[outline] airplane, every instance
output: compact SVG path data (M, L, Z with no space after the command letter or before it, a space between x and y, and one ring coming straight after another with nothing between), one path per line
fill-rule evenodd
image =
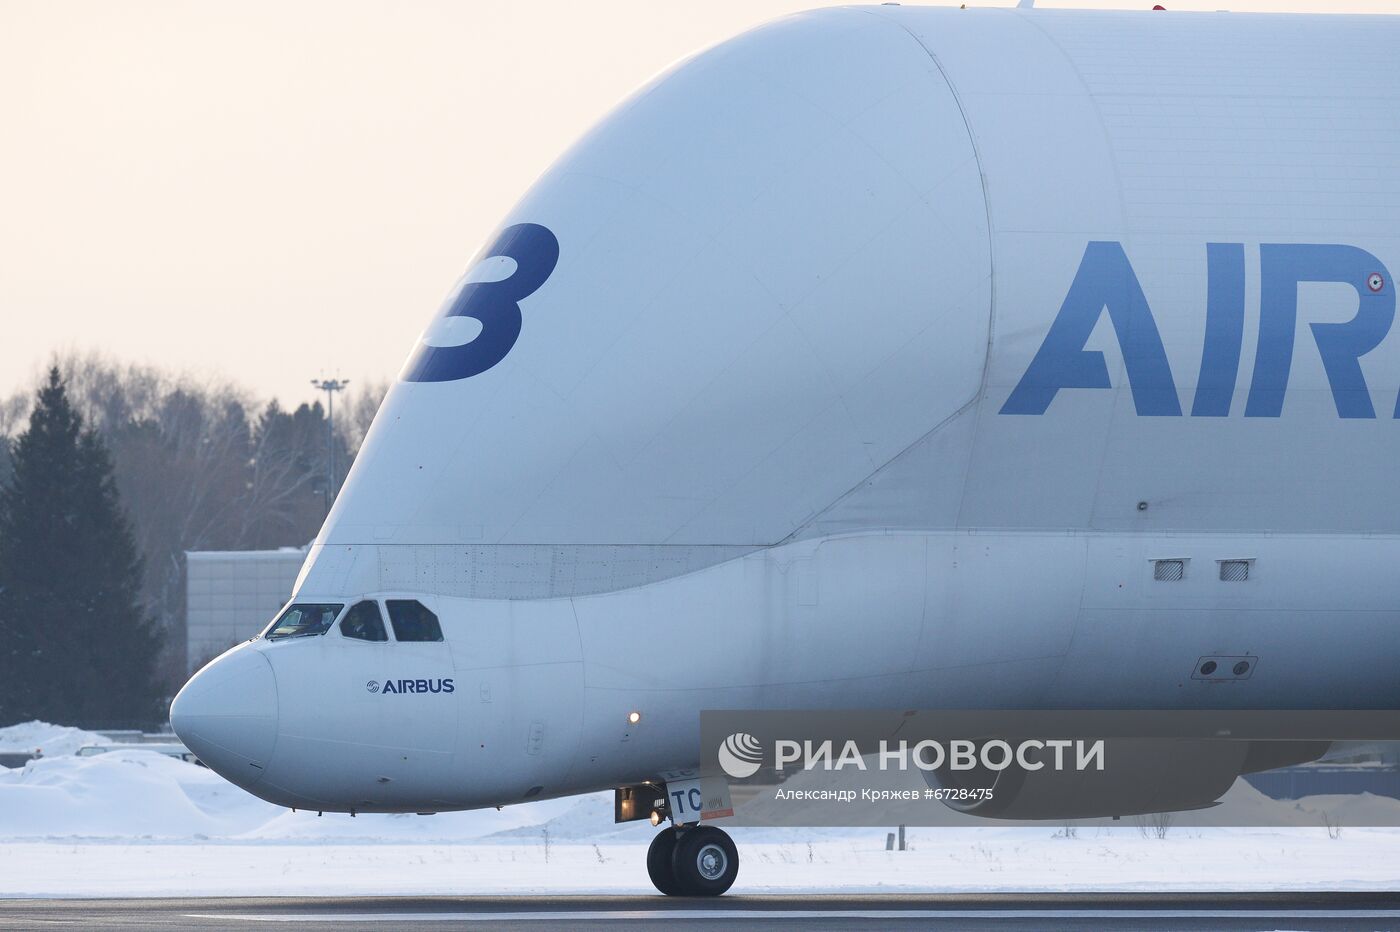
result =
M933 8L880 4L785 17L681 61L623 102L541 176L472 261L409 356L305 562L288 606L262 633L199 670L172 702L171 726L202 762L247 791L282 806L349 813L455 811L613 789L622 808L638 787L660 790L628 817L666 821L647 852L650 878L667 895L720 895L737 877L738 853L728 833L664 802L666 784L699 767L699 711L715 709L1400 709L1400 482L1400 334L1392 334L1400 243L1400 21L1393 17ZM1179 767L1174 805L1209 805L1220 788ZM1034 817L1057 816L1054 792Z

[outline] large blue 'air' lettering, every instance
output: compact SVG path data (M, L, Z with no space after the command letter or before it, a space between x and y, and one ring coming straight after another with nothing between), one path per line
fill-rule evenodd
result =
M1337 413L1341 418L1375 418L1375 411L1358 359L1377 347L1390 330L1395 314L1395 295L1387 269L1372 253L1347 245L1267 244L1260 245L1261 289L1259 331L1252 378L1244 413L1246 417L1280 417L1293 358L1298 312L1298 286L1304 282L1351 284L1360 298L1353 318L1343 323L1311 323L1311 330L1327 376ZM1136 276L1119 242L1090 242L1062 306L1034 358L999 413L1042 415L1061 388L1112 388L1103 353L1083 349L1106 307L1121 351L1138 415L1181 415L1178 397L1159 333ZM1208 279L1205 334L1191 416L1224 418L1230 414L1240 363L1244 326L1244 244L1211 242L1207 246ZM1400 419L1400 397L1393 416Z
M482 373L499 363L512 349L522 329L522 313L518 302L532 294L549 278L559 259L559 242L549 229L539 224L523 223L507 227L494 242L474 260L465 284L452 298L429 332L435 335L422 341L401 376L405 381L434 382L459 380ZM480 322L480 329L450 325L464 323L463 317ZM489 265L494 258L506 261ZM484 268L486 275L476 274Z
M1180 403L1160 336L1136 275L1119 242L1089 242L1078 270L1060 310L1034 359L999 413L1042 415L1061 388L1111 388L1109 373L1102 353L1083 348L1106 307L1120 347L1138 415L1181 415Z
M1392 325L1396 299L1387 274L1377 258L1365 250L1346 245L1263 244L1260 248L1261 282L1260 328L1253 377L1245 409L1245 417L1280 417L1293 356L1298 307L1298 285L1302 282L1330 282L1351 284L1361 298L1355 317L1344 323L1311 323L1311 329L1329 382L1338 415L1343 418L1375 418L1373 405L1358 359L1379 345ZM1400 417L1400 399L1395 416Z

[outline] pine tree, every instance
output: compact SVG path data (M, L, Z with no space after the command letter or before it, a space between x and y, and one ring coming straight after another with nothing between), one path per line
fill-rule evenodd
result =
M40 392L27 429L13 442L11 476L0 489L0 719L12 721L34 718L83 724L149 720L159 714L157 685L152 675L160 640L140 601L142 563L118 497L107 450L95 431L85 430L55 366Z

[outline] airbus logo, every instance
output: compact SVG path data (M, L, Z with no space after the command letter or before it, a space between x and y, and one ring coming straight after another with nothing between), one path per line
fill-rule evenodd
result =
M431 678L405 679L389 679L382 682L372 679L365 684L368 693L385 695L394 694L450 694L455 692L454 678Z
M1280 418L1295 351L1299 312L1298 287L1305 283L1349 284L1359 298L1354 316L1344 322L1311 322L1309 330L1325 371L1339 418L1377 418L1359 359L1374 350L1391 331L1396 303L1393 280L1377 257L1358 247L1334 244L1264 244L1259 245L1260 290L1257 345L1243 416L1249 418ZM1069 290L1040 347L999 413L1006 415L1043 415L1061 389L1106 389L1112 387L1104 354L1084 348L1106 309L1118 344L1138 416L1182 416L1181 398L1151 308L1121 242L1097 241L1088 244ZM1245 313L1245 246L1241 243L1207 243L1206 247L1207 285L1203 347L1189 416L1226 417L1231 414L1242 353ZM1400 419L1400 397L1391 413L1381 415Z
M761 767L763 755L761 743L752 735L742 732L729 735L721 744L718 751L718 760L722 770L731 778L742 779L753 776Z

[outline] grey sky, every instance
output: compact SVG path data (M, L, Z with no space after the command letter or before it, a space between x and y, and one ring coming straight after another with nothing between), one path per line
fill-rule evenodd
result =
M636 86L677 58L783 13L829 4L814 0L443 2L28 2L0 1L0 310L6 325L0 345L0 394L28 384L53 350L96 348L126 359L234 381L292 402L314 395L307 381L322 372L358 379L391 377L470 255L534 178L581 132ZM1167 2L1171 9L1293 10L1398 12L1400 2ZM1151 8L1152 2L1081 2L1037 5Z

